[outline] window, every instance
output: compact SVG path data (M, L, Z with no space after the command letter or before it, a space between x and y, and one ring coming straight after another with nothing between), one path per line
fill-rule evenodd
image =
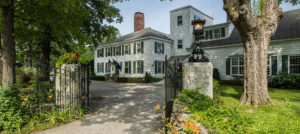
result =
M107 51L107 56L112 56L111 53L111 48L108 48Z
M116 56L122 55L121 54L121 46L117 46L119 47L116 47Z
M183 24L183 17L181 16L177 16L177 26L182 26Z
M225 31L226 33L225 28L224 26L222 29L221 27L221 37L225 37L226 35Z
M125 62L125 73L131 73L131 63L132 62L129 61Z
M293 73L300 74L300 56L290 56L290 73Z
M218 39L219 38L221 37L220 29L215 29L214 32L214 38Z
M100 73L100 63L97 63L97 73Z
M201 18L199 16L195 15L194 16L194 20L200 20Z
M211 39L213 38L213 31L211 30L209 30L209 32L208 36L209 34L208 38Z
M141 46L141 43L137 43L137 53L141 53L141 48L142 50Z
M137 73L143 73L144 67L144 63L143 62L145 61L137 61Z
M183 47L183 40L178 40L178 49L182 49Z
M156 42L155 43L155 53L160 54L164 54L164 43Z
M97 73L104 73L104 63L97 63Z
M244 63L243 58L239 57L235 57L237 58L231 58L231 74L234 75L243 75L244 71Z
M129 54L129 46L127 44L125 47L125 54Z
M157 74L164 73L164 67L165 69L164 65L164 61L155 61L155 73Z
M102 49L98 49L97 52L97 57L100 58L98 57L103 57L104 56L103 52L104 54L103 50L104 51L103 47Z

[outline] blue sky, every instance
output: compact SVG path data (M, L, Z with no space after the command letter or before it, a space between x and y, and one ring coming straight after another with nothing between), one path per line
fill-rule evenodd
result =
M214 18L214 24L222 23L226 21L226 14L223 8L223 0L175 0L171 1L167 0L163 1L157 0L131 0L120 3L116 3L115 6L120 9L121 13L123 17L123 21L121 24L117 24L113 23L112 25L118 28L122 36L123 35L128 34L133 32L134 28L133 27L133 16L135 12L139 11L145 13L145 27L150 27L156 30L169 34L170 32L170 18L169 11L173 9L189 5L193 6L203 12L209 15L212 11ZM281 8L285 11L296 9L300 9L300 5L294 6L287 3L281 4Z

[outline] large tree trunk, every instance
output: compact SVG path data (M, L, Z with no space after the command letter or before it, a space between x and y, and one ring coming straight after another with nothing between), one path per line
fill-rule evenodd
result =
M16 54L14 38L14 20L13 16L14 14L14 10L13 1L9 4L11 5L3 6L2 5L2 10L3 38L3 42L2 61L2 83L3 87L7 88L11 85L9 84L14 84L16 80L15 79L15 60Z
M260 31L256 32L248 33L245 40L244 45L244 92L240 100L241 104L250 104L254 105L263 104L271 104L272 102L269 96L268 91L267 65L267 55L269 43L269 37L265 37L264 31L258 30Z
M41 48L40 63L40 72L41 80L44 81L48 81L50 77L50 60L51 46L51 42L50 40L46 40L41 44Z
M264 14L261 16L253 16L251 9L251 0L224 0L224 9L227 13L233 23L240 33L243 41L244 47L244 92L240 100L240 104L250 104L256 106L260 104L266 105L272 103L271 99L268 93L267 65L267 57L268 49L271 37L275 32L277 28L282 12L278 5L279 0L265 0L264 7Z
M0 29L0 75L2 75L2 29ZM2 82L1 83L2 85Z

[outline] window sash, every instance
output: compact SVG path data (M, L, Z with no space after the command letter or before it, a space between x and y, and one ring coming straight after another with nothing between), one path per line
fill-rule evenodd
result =
M290 56L289 60L290 64L289 71L290 69L290 73L300 74L300 56Z
M231 74L234 75L243 75L244 73L244 63L243 58L239 57L233 57L235 58L231 58Z
M129 73L129 62L125 62L125 73Z
M138 43L137 46L137 53L141 53L141 43Z
M137 61L137 73L142 73L142 61Z
M127 44L125 47L125 54L129 54L129 46Z
M178 40L178 49L182 49L183 47L183 41L182 40Z
M179 26L183 25L183 17L181 16L177 16L177 25Z

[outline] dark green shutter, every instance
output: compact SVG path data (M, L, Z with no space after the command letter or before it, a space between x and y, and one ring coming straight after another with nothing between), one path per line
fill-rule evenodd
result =
M124 45L122 45L122 55L124 55Z
M162 72L164 75L165 71L165 61L163 61L162 65L163 64Z
M155 61L155 74L157 74L157 61Z
M105 62L105 73L107 73L108 69L107 71L108 66L107 62L106 64Z
M102 48L102 52L101 56L104 57L104 48Z
M230 69L231 67L230 62L230 58L226 58L226 75L230 75Z
M136 43L134 43L134 54L136 54Z
M136 73L136 61L134 61L133 64L133 73Z
M127 72L131 73L131 61L128 61L129 63L128 62L129 66L129 71Z
M144 51L144 42L141 42L141 52L143 55Z
M107 47L105 50L105 55L107 58Z
M142 67L142 73L141 71L142 75L144 72L144 61L141 61L142 66L141 64Z
M157 53L157 42L155 42L155 53Z
M288 55L283 55L282 58L282 72L288 73Z
M272 75L276 75L277 73L277 56L272 56Z
M162 54L164 54L164 43L162 43Z
M131 55L131 44L128 45L129 55Z

